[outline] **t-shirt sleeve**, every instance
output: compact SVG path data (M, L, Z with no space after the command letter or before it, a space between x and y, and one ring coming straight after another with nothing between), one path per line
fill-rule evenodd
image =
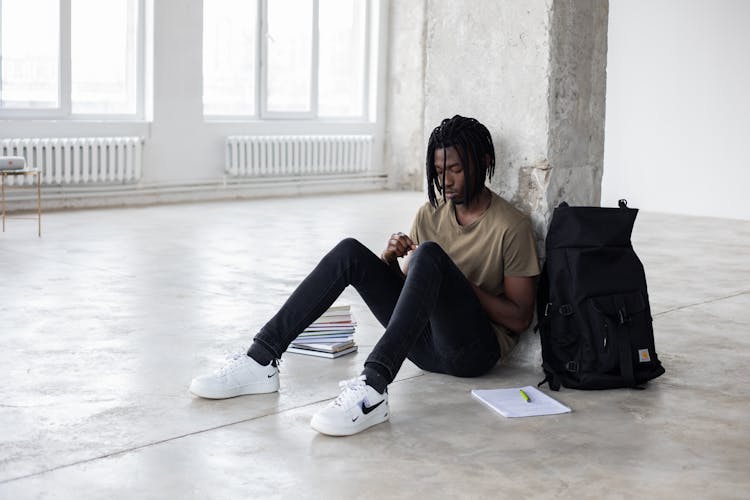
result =
M421 207L415 215L409 235L410 239L417 245L419 245L421 240L420 237L420 229L423 209Z
M510 229L506 234L503 240L504 276L526 277L535 276L540 274L540 270L534 235L530 223L527 218L523 220Z

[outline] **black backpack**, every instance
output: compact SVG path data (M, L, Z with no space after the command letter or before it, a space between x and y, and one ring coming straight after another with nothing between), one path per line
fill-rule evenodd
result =
M560 385L580 389L603 389L621 387L636 387L665 373L655 351L652 323L644 269L633 249L630 238L638 210L627 207L626 200L620 200L619 208L571 207L564 202L555 209L546 239L546 258L540 279L537 298L538 330L540 334L545 380L552 390L559 390Z

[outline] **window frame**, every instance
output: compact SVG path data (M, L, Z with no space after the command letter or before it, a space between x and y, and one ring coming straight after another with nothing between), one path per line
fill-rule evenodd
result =
M311 60L310 111L268 111L268 81L267 77L268 61L268 0L258 0L257 3L256 60L254 75L255 83L255 113L251 115L238 114L234 115L203 113L204 120L211 122L238 122L261 121L346 122L359 123L372 121L377 99L372 94L376 91L371 82L373 72L377 74L378 62L378 50L373 51L373 33L380 34L380 15L383 0L365 0L365 23L364 41L362 52L363 77L362 82L362 103L361 114L354 116L319 116L318 102L319 60L319 0L313 0Z
M59 0L58 81L58 106L54 108L33 109L29 108L0 108L0 119L37 119L99 121L139 121L145 119L145 95L146 87L145 83L146 65L146 0L136 0L136 21L135 104L135 113L72 113L72 5L71 0ZM3 4L0 0L0 9Z

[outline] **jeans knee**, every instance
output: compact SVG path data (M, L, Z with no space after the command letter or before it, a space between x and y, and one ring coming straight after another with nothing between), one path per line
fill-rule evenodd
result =
M418 261L424 260L439 261L442 257L446 255L444 251L440 245L433 241L426 241L419 244L418 248L414 252L411 258L411 266Z
M348 237L342 240L332 249L331 254L335 254L341 256L350 256L360 254L366 247L355 238Z

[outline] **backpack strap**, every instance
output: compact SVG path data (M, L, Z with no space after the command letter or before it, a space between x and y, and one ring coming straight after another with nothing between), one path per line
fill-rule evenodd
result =
M625 330L618 340L618 347L621 376L625 379L626 385L632 387L636 386L633 363L630 337L627 333L627 330ZM618 301L618 323L620 328L626 329L628 324L631 320L630 315L624 302Z
M542 315L541 313L542 319L548 320L548 318L554 314L558 314L561 316L566 317L571 315L575 313L574 307L570 304L563 304L558 306L552 302L548 302L544 304L543 310L541 307Z
M545 374L545 378L537 384L537 387L540 387L547 382L551 390L555 391L559 391L560 387L560 378L557 374L551 367L548 363L543 363L542 366Z
M632 356L630 350L630 343L620 341L618 344L620 367L622 376L625 380L628 386L636 386L635 381L632 360Z

